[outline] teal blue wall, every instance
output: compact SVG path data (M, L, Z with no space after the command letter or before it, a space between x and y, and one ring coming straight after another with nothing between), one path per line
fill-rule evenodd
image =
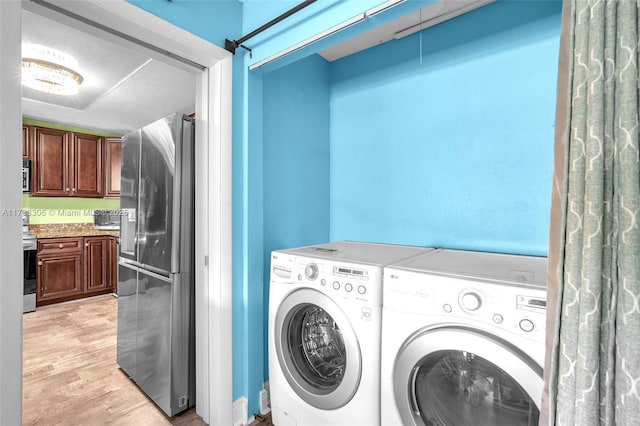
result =
M422 32L335 62L332 67L331 106L331 240L349 239L539 255L546 255L548 236L561 1L519 2L508 1L495 3Z
M235 61L237 65L234 75L233 183L233 299L233 339L234 351L233 396L234 400L245 395L249 400L249 416L259 412L259 393L262 388L265 374L263 360L266 348L262 326L264 311L263 305L265 286L265 279L263 273L263 171L262 152L263 148L262 127L262 77L247 71L246 57L236 56Z
M258 393L268 375L266 323L268 296L268 250L282 246L345 238L464 247L538 254L546 253L560 14L560 1L503 1L422 32L422 65L419 61L420 36L415 35L331 64L312 54L325 46L389 19L394 15L425 5L431 1L410 0L389 12L255 72L248 72L249 65L384 1L380 0L320 0L308 11L246 43L254 50L253 58L240 49L234 58L233 105L233 320L234 339L233 398L248 397L250 416L259 411ZM223 47L225 38L236 39L296 4L299 0L248 0L243 4L235 0L128 0L134 4ZM293 199L284 199L278 188L295 189L299 183L290 179L297 171L318 195L317 199L301 193L301 200L320 209L306 220L294 213L287 218L297 231L283 236L287 223L279 216L297 207ZM292 127L281 118L296 117ZM304 109L312 110L318 117L315 122ZM349 194L361 204L347 200Z
M262 333L267 337L268 307L268 284L270 265L270 253L274 250L329 242L329 64L323 59L316 55L266 75L263 80L263 136L264 250L263 257L264 261L265 293ZM264 361L265 381L268 377L268 357Z
M241 37L242 27L242 4L237 0L176 0L172 1L164 0L126 0L138 7L162 18L167 21L219 46L224 47L225 38L234 39Z

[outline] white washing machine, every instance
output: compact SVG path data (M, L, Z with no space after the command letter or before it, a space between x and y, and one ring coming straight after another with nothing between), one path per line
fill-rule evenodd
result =
M271 397L272 422L277 426L380 425L380 355L383 267L387 264L426 252L428 248L354 242L336 242L320 245L272 252L268 334L269 362L269 382Z
M381 370L381 422L382 426L413 425L445 426L506 426L537 425L543 384L546 296L546 258L438 249L429 253L390 265L384 269L384 283Z

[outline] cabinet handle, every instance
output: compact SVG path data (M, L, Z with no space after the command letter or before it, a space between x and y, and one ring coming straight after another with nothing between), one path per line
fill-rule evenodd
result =
M89 243L85 243L85 247L89 247Z
M38 266L42 266L43 262L42 261L38 261Z
M65 188L65 191L68 192L70 191L70 188L66 187L68 188Z
M58 246L61 250L63 248L63 244L59 244Z
M76 188L72 188L72 192L76 192Z

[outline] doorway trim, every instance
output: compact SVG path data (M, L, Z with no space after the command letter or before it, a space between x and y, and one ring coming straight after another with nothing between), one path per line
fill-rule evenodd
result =
M203 66L196 85L196 208L196 331L196 412L209 424L232 424L232 234L231 183L232 145L231 141L232 55L227 51L123 0L87 0L80 2L73 0L22 0L23 8L44 8L53 3L55 8L91 22L96 22L130 38L160 49ZM20 8L6 9L10 12L0 14L0 42L15 39L14 33L3 23L20 21ZM2 105L20 105L19 90L2 92ZM17 122L15 129L2 130L3 140L10 140L4 136L18 134ZM19 64L20 58L7 57L3 55L3 61ZM11 265L1 262L0 270L10 269ZM2 392L0 408L5 408L4 403L6 395ZM5 79L6 67L1 67L0 76ZM174 61L177 66L189 67L184 62ZM19 54L20 38L15 40ZM0 346L5 347L4 335ZM148 49L145 54L155 55ZM19 232L17 219L15 232ZM22 340L21 327L18 337Z

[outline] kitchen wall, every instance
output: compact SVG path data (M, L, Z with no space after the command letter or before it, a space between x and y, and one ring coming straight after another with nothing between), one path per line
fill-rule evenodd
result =
M30 224L86 223L93 223L93 210L98 209L114 210L120 208L120 199L114 199L86 198L62 197L33 197L23 194L23 208L30 211Z

